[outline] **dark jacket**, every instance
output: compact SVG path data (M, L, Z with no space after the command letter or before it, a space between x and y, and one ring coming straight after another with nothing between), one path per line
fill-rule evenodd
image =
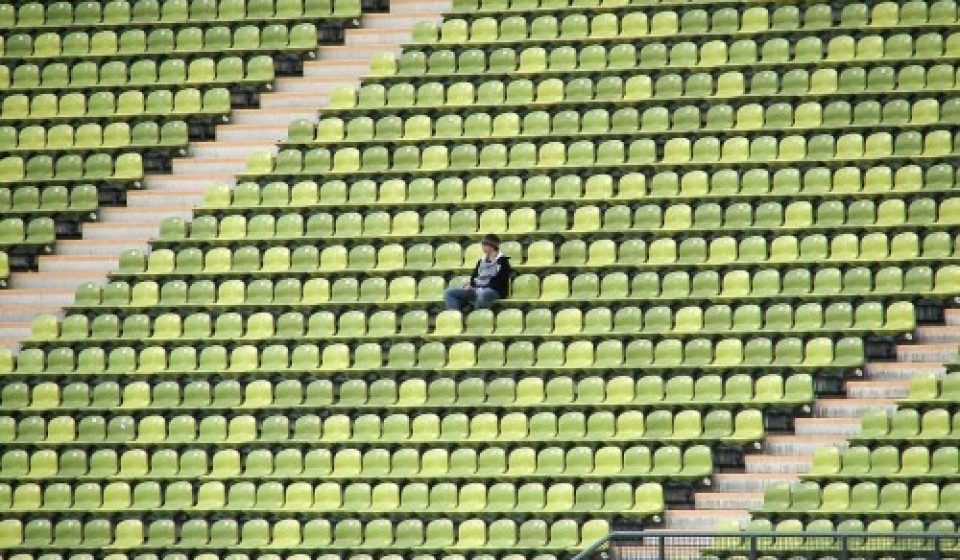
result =
M510 282L513 276L513 272L508 256L501 255L493 262L497 267L495 274L490 279L488 283L485 287L494 289L498 293L501 298L508 297L510 289ZM486 257L482 257L475 266L471 274L469 284L473 287L478 287L477 280L480 270L480 266L482 262Z

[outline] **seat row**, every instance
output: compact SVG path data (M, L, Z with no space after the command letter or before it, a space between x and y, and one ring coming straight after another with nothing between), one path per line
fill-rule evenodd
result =
M55 225L53 220L47 217L37 217L26 220L19 218L6 218L0 219L0 246L5 246L8 250L20 248L24 246L48 246L54 242L56 237Z
M765 129L897 125L926 125L941 121L941 103L929 98L915 101L893 100L882 103L872 100L850 103L846 101L819 102L807 101L794 106L787 102L776 102L765 107L757 102L736 107L722 103L712 104L704 115L696 105L683 105L674 109L661 106L655 106L640 110L630 107L618 109L612 113L603 107L580 112L567 108L553 113L537 109L521 116L515 112L492 113L475 112L463 117L459 115L442 115L433 120L429 115L413 115L403 118L392 115L376 118L357 116L345 121L339 117L321 118L319 125L307 120L296 120L289 126L287 144L325 144L347 142L394 141L401 142L443 139L530 136L561 136L624 134L649 134L668 132L690 132L702 129L722 131L732 128L742 132ZM942 109L949 116L960 114L952 100L944 103Z
M837 35L825 46L819 37L805 37L793 43L784 38L772 38L761 42L751 39L728 40L714 39L699 45L690 40L673 43L650 41L639 49L629 42L607 48L603 45L593 44L579 48L572 46L556 46L548 50L542 47L501 47L487 55L485 51L477 48L458 51L448 49L424 50L405 49L398 59L391 53L380 54L371 61L370 72L373 78L395 78L454 76L485 76L501 74L556 72L604 73L635 69L655 69L672 68L705 69L716 67L757 65L772 66L783 72L793 65L806 65L819 62L838 63L849 61L921 61L933 62L937 59L955 57L960 51L960 34L926 33L915 37L907 33L896 33L887 37L877 34L855 37L851 35ZM12 38L7 44L7 57L11 56Z
M288 416L275 414L259 419L252 415L240 415L227 418L221 415L197 416L193 413L165 418L159 415L148 415L137 420L129 416L82 416L22 417L0 416L0 445L10 446L88 444L102 446L130 444L140 446L198 443L226 445L267 444L286 442L320 445L403 445L464 443L477 444L504 443L579 443L593 441L622 442L699 441L734 443L756 441L764 436L763 420L760 411L749 409L734 414L726 410L715 410L703 415L695 409L675 413L658 409L645 414L635 410L618 413L599 411L587 416L580 412L526 414L521 412L508 413L500 417L490 412L474 414L454 413L441 416L429 413L412 416L400 413L387 415L366 414L353 418L339 413L323 418L311 414L300 416L292 421Z
M375 519L364 522L357 519L345 519L332 523L324 518L301 522L295 519L272 521L251 519L241 523L233 519L222 519L210 523L205 519L188 519L178 522L167 519L153 520L147 527L140 519L126 519L115 524L103 519L80 520L67 518L57 521L38 519L23 524L20 520L6 519L0 521L0 546L12 552L20 550L98 550L106 546L111 550L217 550L232 551L238 549L259 550L265 547L289 550L335 550L350 552L359 549L405 552L420 550L442 550L457 549L500 552L514 550L572 551L589 545L608 534L609 528L607 521L591 520L582 523L569 519L560 519L550 523L537 519L527 521L467 519L457 523L445 517L426 523L413 519L395 522L388 519Z
M685 270L659 274L653 271L631 275L619 271L598 276L587 272L571 277L564 274L552 274L542 280L535 275L522 275L517 278L511 300L513 304L537 303L542 305L563 300L580 302L600 299L606 302L628 300L635 302L727 299L818 298L902 297L909 294L923 294L927 297L945 297L960 287L960 267L949 265L933 269L927 266L905 268L886 266L874 272L865 267L855 267L845 271L825 266L815 273L805 268L787 270L763 269L752 273L742 270L728 271L722 277L714 270L704 270L691 275ZM391 279L388 288L382 278L340 278L332 284L325 278L316 278L302 282L298 279L256 280L246 283L240 279L225 280L218 284L208 279L186 282L178 280L166 281L161 285L154 281L125 282L116 281L104 286L85 283L77 287L74 309L109 309L180 308L193 311L206 311L215 305L235 311L260 310L265 306L312 308L324 305L339 307L380 303L417 306L439 303L446 286L461 286L466 277L455 278L448 282L442 277L428 275L420 279L404 276ZM366 296L362 302L359 298L361 291Z
M905 2L902 6L893 2L882 2L869 9L866 4L850 3L834 10L829 4L814 3L804 6L710 6L680 10L651 6L644 10L634 9L623 13L603 12L591 16L575 11L565 16L562 12L553 15L511 15L507 12L495 15L478 14L468 18L448 17L439 26L433 22L421 22L414 28L413 43L457 44L531 40L606 38L621 36L730 34L822 29L836 27L858 29L865 26L883 27L934 24L951 24L957 21L956 5L952 2Z
M897 401L907 405L915 405L932 404L942 402L960 402L960 373L954 372L940 377L929 374L918 374L910 379L908 398Z
M98 123L87 123L75 126L68 124L58 124L48 128L40 125L29 125L18 129L14 126L6 125L0 126L0 149L10 152L88 150L136 147L141 148L185 148L189 140L187 122L174 120L161 123L148 121L132 124L125 122L113 122L104 126Z
M951 415L951 410L944 408L929 408L922 412L909 408L900 408L889 415L885 410L869 410L861 415L861 432L851 440L857 442L895 443L902 441L908 443L914 441L919 442L948 441L960 438L960 412Z
M160 56L171 54L226 52L239 51L243 52L306 51L315 49L318 43L318 29L313 23L297 23L289 26L275 22L262 28L254 25L245 25L234 29L224 26L219 26L205 30L199 27L187 27L176 30L165 28L154 29L148 32L143 29L129 29L118 34L111 30L97 31L91 35L84 31L75 31L62 36L55 32L43 33L35 37L25 33L13 33L6 38L0 57L11 62L17 62L21 59L70 59L85 57L100 59L114 57L149 56Z
M470 408L560 408L567 409L627 406L639 407L680 405L686 408L748 404L752 406L777 405L792 406L811 402L813 397L812 376L805 374L769 374L755 379L741 373L724 379L720 375L672 376L666 379L656 376L633 377L625 375L613 377L586 376L576 379L558 374L545 383L541 377L522 377L516 380L511 377L468 377L458 380L442 377L428 382L420 377L398 381L387 378L369 382L355 378L336 383L326 378L307 382L289 378L275 383L265 380L254 380L242 384L237 380L207 381L159 381L152 385L146 381L132 381L122 384L111 381L92 383L77 380L62 386L42 380L31 387L27 382L7 382L0 395L0 409L19 412L63 409L156 410L244 408L253 409L323 407L330 410L387 409Z
M39 189L35 187L0 188L0 214L11 213L26 213L76 211L93 211L97 209L99 204L98 190L94 184L73 186L69 189L62 186L52 186Z
M4 97L0 111L0 122L17 122L24 126L32 123L28 121L59 121L94 120L121 117L139 118L146 116L158 117L176 115L187 117L220 116L230 111L230 91L224 88L212 88L201 93L200 89L186 88L175 91L167 90L155 90L147 92L129 89L117 95L111 92L95 92L88 99L82 93L68 93L58 98L55 94L43 93L31 98L24 94L15 94Z
M97 512L152 511L156 509L201 512L277 511L282 512L340 513L345 512L393 514L482 514L487 513L568 515L572 513L613 513L632 516L657 514L664 510L662 487L656 483L632 484L621 482L606 485L595 482L580 483L502 482L489 484L475 482L459 485L455 483L357 483L259 482L239 481L227 485L219 481L197 483L178 481L162 484L149 480L132 484L127 482L53 483L43 488L34 482L10 485L0 482L0 513L79 511Z
M566 449L556 447L532 448L474 447L418 449L410 447L390 451L380 448L331 450L317 446L306 451L294 447L272 450L244 446L243 450L220 448L209 452L205 448L179 450L159 447L149 452L138 448L119 451L101 446L89 453L82 448L40 449L30 452L19 449L5 451L0 458L0 478L20 480L26 478L81 480L86 479L189 479L231 480L239 477L260 479L273 478L289 479L326 477L354 482L357 478L380 482L384 477L408 481L419 479L523 479L526 483L530 477L611 479L640 477L696 480L711 475L713 468L710 447L696 445L684 449L674 446L660 446L656 450L638 444L624 449L614 446L576 446Z
M143 161L140 153L119 153L115 157L104 153L91 153L84 158L75 154L61 155L54 160L50 155L38 155L25 160L19 156L10 156L0 159L0 184L64 182L87 182L95 180L129 183L136 183L144 176Z
M386 370L436 372L463 374L473 371L568 370L589 372L645 369L681 371L755 369L806 369L856 367L863 363L863 341L859 338L847 337L835 342L825 337L800 338L784 337L774 342L769 338L756 337L744 341L739 338L724 338L715 342L705 338L695 338L685 342L675 339L664 339L655 343L647 339L635 339L626 344L617 339L600 341L578 340L570 342L548 341L537 344L523 340L506 345L496 340L477 345L470 340L452 343L429 342L419 346L406 342L398 342L386 348L377 343L362 343L354 348L342 343L327 344L322 349L316 344L301 344L291 348L284 344L271 345L261 350L250 344L239 345L230 350L220 345L174 347L168 352L163 346L148 346L139 351L123 346L111 350L105 365L103 349L88 348L81 352L78 361L71 348L31 349L20 352L14 373L59 375L108 373L118 375L210 372L234 374L261 371L310 371L320 373L356 373Z
M553 200L601 199L605 201L631 201L642 198L687 199L720 198L734 202L760 203L767 197L802 197L839 195L882 196L914 191L948 191L955 187L955 169L941 162L922 169L915 164L906 164L894 170L884 165L875 165L864 171L856 167L841 167L833 170L817 166L804 171L783 167L774 171L757 168L741 172L735 169L699 170L679 174L673 171L661 171L648 177L635 172L616 177L602 173L553 177L537 174L521 177L514 175L493 177L477 176L465 181L461 178L450 177L437 180L427 177L407 180L393 178L378 182L368 179L353 181L330 180L319 184L309 179L292 184L278 181L263 185L253 182L239 182L234 188L221 184L207 188L203 205L195 211L204 214L236 208L273 208L323 206L327 208L388 206L496 202L504 207L519 201L546 202ZM467 199L467 183L472 187Z
M792 485L786 484L770 485L765 489L763 511L771 513L807 512L825 515L855 515L866 516L874 514L889 515L903 514L926 515L957 511L960 496L960 483L950 483L941 487L934 483L921 483L911 487L901 482L889 482L880 486L874 482L860 482L852 485L845 482L832 482L822 486L815 482L803 482Z
M804 69L794 71L789 81L775 71L759 69L747 75L740 71L701 71L683 75L676 73L630 75L627 79L619 76L579 77L566 73L567 80L545 76L537 81L517 77L506 82L498 80L468 81L396 81L366 84L357 89L346 87L333 89L326 114L419 108L441 108L447 112L463 112L467 106L474 111L476 106L491 107L565 104L578 107L585 103L609 104L620 103L638 104L655 100L713 97L724 98L754 97L791 99L805 95L828 96L838 94L864 96L884 95L928 89L939 90L954 87L956 71L952 66L932 63L928 71L918 65L906 65L900 70L884 65L865 67L821 68L811 73Z
M627 143L618 139L600 141L580 140L568 145L548 138L541 144L527 141L509 145L497 142L486 143L461 141L453 145L408 146L375 145L360 149L353 147L299 149L285 149L275 156L270 152L257 151L248 156L243 179L327 175L343 176L383 174L425 174L453 170L503 173L504 169L533 168L578 168L703 166L708 163L725 164L795 162L843 162L889 158L941 158L955 155L954 137L947 130L911 131L892 133L888 132L805 135L793 134L779 138L771 135L719 137L705 136L695 139L676 137L660 142L651 138L640 138Z
M0 29L50 28L59 29L72 27L119 26L160 23L181 23L187 21L222 23L255 20L316 18L329 15L342 16L358 15L359 7L345 0L275 0L206 0L189 2L185 0L134 0L114 0L109 2L86 2L74 5L67 2L56 2L45 5L39 2L0 5Z
M889 236L894 237L894 228L905 225L946 226L956 222L960 206L960 197L942 199L939 203L931 198L904 199L891 197L882 200L879 206L871 199L860 199L847 203L831 199L814 205L804 199L784 205L780 200L760 202L755 207L747 202L732 203L725 207L709 202L693 206L688 203L596 206L591 204L575 205L571 217L570 206L520 207L509 211L500 204L490 209L430 210L409 210L354 212L349 208L337 215L324 212L290 212L278 215L233 213L219 219L209 215L196 217L189 225L181 218L169 218L162 223L158 245L183 248L190 245L235 244L242 240L301 240L305 237L327 238L397 237L406 244L425 236L429 242L417 246L430 248L428 252L452 250L442 238L452 235L456 238L479 231L495 231L509 236L533 234L582 233L585 238L568 239L558 246L560 255L601 251L602 240L590 240L593 232L629 232L637 236L678 232L690 234L730 230L726 233L753 229L785 234L792 230L808 231L815 229L834 233L833 240L842 239L842 229L889 229ZM548 255L551 262L556 248L553 241L540 239L527 245L526 250L515 240L504 253L517 260L534 260L531 255ZM474 181L469 187L492 187L491 182ZM801 246L815 243L809 234L800 241ZM651 253L658 240L650 240ZM671 238L660 243L678 244ZM640 239L629 239L620 244L625 245ZM475 247L466 251L479 255Z
M811 471L803 476L812 479L950 479L960 477L960 454L957 447L940 447L933 450L925 446L906 447L902 452L895 446L882 446L871 448L864 446L852 446L842 451L836 447L822 447L814 451Z
M83 314L67 315L61 322L53 315L42 315L33 320L30 338L22 343L27 346L52 342L107 342L119 340L211 340L304 339L386 339L399 336L493 339L568 337L580 335L638 335L659 333L692 334L704 332L712 334L830 330L848 332L854 330L909 330L915 325L914 306L909 302L896 302L885 306L876 302L859 303L856 307L846 302L837 302L824 306L820 301L795 305L771 304L764 309L754 304L744 304L732 309L729 305L687 306L671 310L668 306L632 307L593 307L585 313L578 308L520 310L507 308L494 314L488 310L476 310L465 316L460 311L450 310L436 314L433 328L428 328L426 312L418 310L397 314L394 310L346 311L335 315L328 311L317 311L306 317L300 312L288 312L278 316L268 312L257 312L245 318L240 313L227 312L216 315L208 312L192 313L183 317L177 313L163 313L151 318L144 314L131 314L121 319L113 314L98 314L91 321ZM957 383L953 378L940 398L950 400ZM938 398L934 392L930 399Z
M255 85L272 81L274 77L273 59L268 56L255 56L245 59L235 56L217 58L191 57L189 61L178 58L167 58L158 65L156 61L151 59L107 61L100 64L94 61L80 61L68 67L66 63L54 62L41 66L31 63L19 63L11 70L9 66L0 65L0 86L12 90L61 90L80 89L84 92L97 89L128 88L146 88L191 85L195 87L207 87L211 84L229 84L233 87L251 83Z
M722 269L752 265L813 265L821 262L851 264L881 261L918 262L953 262L957 255L953 241L946 232L931 233L921 241L912 231L889 237L884 233L866 234L861 238L854 234L841 234L830 240L819 234L808 236L798 243L796 236L778 236L770 242L757 235L738 241L731 236L710 240L693 236L678 247L672 238L657 239L648 245L641 240L624 241L619 247L611 240L593 242L588 256L585 245L569 247L556 258L552 246L533 247L525 260L518 257L517 270L537 269L547 273L551 267L561 270L585 266L596 269L634 267L644 270L660 270L664 267L685 268L699 265ZM389 244L377 249L371 245L358 245L349 249L341 245L331 245L317 255L312 244L305 252L276 245L262 252L256 246L241 246L235 250L225 247L206 249L188 248L177 251L159 248L148 256L131 252L125 253L120 270L113 277L127 279L173 276L248 276L252 274L271 277L291 272L333 276L343 272L354 272L380 278L365 284L372 292L362 293L364 285L335 280L333 298L341 301L386 299L388 277L393 272L414 268L427 272L466 272L476 261L474 249L465 251L457 242L438 247L436 257L432 248L421 244L411 248L416 257L408 261L409 252L400 244ZM537 299L536 294L514 288L514 295L522 299Z

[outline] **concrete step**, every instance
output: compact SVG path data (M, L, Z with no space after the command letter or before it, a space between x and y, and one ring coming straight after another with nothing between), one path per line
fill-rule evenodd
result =
M216 127L216 140L227 142L239 142L253 140L270 140L274 142L282 140L287 137L288 125L284 124L266 125L268 124L254 125L228 124L230 125L221 125Z
M837 436L848 437L858 434L860 430L860 425L859 416L844 418L840 417L834 418L822 418L818 417L810 418L797 418L795 421L795 434L803 436Z
M812 455L808 453L794 454L779 453L781 454L764 453L764 454L745 455L745 472L752 475L777 473L781 474L794 473L792 474L808 472L811 467Z
M795 473L781 473L718 473L713 476L713 487L716 492L762 492L765 487L772 484L797 482L799 478Z
M329 93L311 92L286 92L284 93L272 93L261 96L261 107L266 108L298 108L311 109L315 111L320 107L326 104L329 97Z
M670 530L709 531L715 527L718 520L736 520L745 525L750 519L749 511L742 509L711 509L707 510L697 509L668 509L664 514L664 526Z
M949 343L960 344L960 325L939 325L937 326L922 326L917 328L916 333L916 340L920 343Z
M38 268L40 272L49 272L72 273L77 271L92 272L98 272L102 274L116 270L118 265L118 259L112 256L90 255L79 256L63 255L44 256L40 259Z
M197 175L193 174L176 174L160 175L149 175L145 182L149 189L168 190L180 190L192 188L204 188L208 186L217 184L236 185L236 179L233 174L201 174Z
M385 41L400 44L409 42L411 37L411 30L408 28L393 28L365 29L353 29L350 33L346 33L344 37L344 44L348 46L371 45L382 45Z
M102 272L98 271L75 271L68 275L58 272L35 272L11 279L11 287L40 290L59 289L67 289L72 292L79 284L86 282L100 282L104 280L104 276Z
M898 360L905 362L912 362L916 361L923 362L935 361L948 362L955 360L957 356L960 345L953 343L929 343L927 344L912 344L898 345L896 351Z
M764 451L771 454L788 455L812 455L817 448L825 446L846 446L846 437L833 435L772 435L766 437L764 441Z
M124 250L132 248L144 249L147 245L148 237L129 237L119 239L115 237L104 239L68 240L58 243L57 255L84 256L107 256L118 257Z
M274 107L269 110L255 109L240 109L232 111L232 116L231 123L245 125L275 125L278 123L288 123L298 119L311 119L316 120L318 111L314 108L294 107Z
M955 326L960 326L960 308L952 308L944 310L944 319L946 325Z
M180 175L233 174L243 172L246 162L246 157L210 157L201 159L197 158L176 158L172 160L172 170L174 175Z
M0 321L12 322L16 321L29 323L39 314L63 315L63 306L55 304L51 305L29 304L4 304L0 306ZM71 302L72 300L72 290L71 292Z
M400 14L423 13L428 11L438 13L444 12L450 10L451 2L448 0L391 0L390 5L390 14Z
M909 382L905 380L870 380L866 381L848 381L846 384L847 394L852 398L900 399L907 397L909 390Z
M320 48L319 60L305 61L303 65L303 76L310 77L318 77L342 75L351 78L360 78L368 72L370 61L374 55L387 51L393 52L396 57L401 51L400 46L395 44L385 44L381 45L358 45L350 47L340 46L325 46Z
M865 398L861 399L847 398L832 398L830 399L819 399L815 401L813 409L813 415L819 419L859 417L862 413L872 409L881 408L886 408L891 410L895 408L895 402L891 399L883 399Z
M916 375L927 374L941 376L946 372L943 362L936 361L898 362L868 362L865 368L867 377L873 380L908 380Z
M245 159L248 154L254 151L266 151L277 152L276 141L262 138L244 140L221 140L210 142L198 142L193 145L192 151L193 161L202 162L208 159Z
M127 191L127 208L181 207L195 207L203 203L205 190L202 186L191 189L168 190Z
M697 509L710 510L710 509L721 510L737 509L752 510L763 506L763 493L751 492L697 492L694 496L694 504Z
M142 240L144 244L149 239L157 236L163 217L159 216L155 220L151 220L140 223L128 223L124 222L104 224L84 224L83 229L84 240L93 241L110 241L120 239L128 247L133 239Z
M361 24L363 28L370 29L413 28L416 23L423 21L429 21L440 22L443 18L437 11L425 11L423 12L415 12L400 14L378 14L374 13L368 14L364 14L361 19ZM353 33L354 29L347 30L347 34Z
M2 322L0 325L0 339L15 341L29 337L31 333L31 324L28 322Z
M146 222L151 222L158 223L167 218L177 216L186 219L191 215L189 209L184 210L183 206L172 206L168 207L127 207L105 208L102 211L102 222L87 224L93 226L125 224L142 224Z
M323 93L328 94L335 89L340 87L347 86L358 87L360 77L363 73L359 71L355 79L349 79L353 75L348 73L342 76L338 76L332 73L316 76L311 75L292 78L282 78L278 79L274 90L277 93Z

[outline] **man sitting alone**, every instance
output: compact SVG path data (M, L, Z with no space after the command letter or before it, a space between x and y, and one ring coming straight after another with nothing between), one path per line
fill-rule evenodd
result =
M500 241L497 235L487 234L481 240L483 255L477 263L468 282L461 288L448 288L444 294L445 307L449 310L460 310L466 305L472 305L477 309L485 309L490 307L495 301L508 295L512 271L508 257L499 252Z

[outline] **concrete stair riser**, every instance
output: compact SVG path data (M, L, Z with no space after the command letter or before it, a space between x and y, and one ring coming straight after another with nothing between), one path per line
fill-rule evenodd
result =
M766 454L748 455L745 459L745 472L751 474L757 475L762 474L791 474L808 472L811 467L812 456L807 454L790 456L786 454L772 455L774 454Z
M735 493L744 492L762 492L768 485L795 482L800 479L797 475L792 473L720 473L714 475L712 488L717 492L731 492Z
M370 45L379 45L385 42L404 43L409 42L411 37L411 30L392 28L379 28L374 30L359 30L345 35L345 45L349 46Z
M764 451L776 455L812 455L816 449L823 446L844 445L847 439L842 436L768 436L764 443Z
M245 125L277 125L277 123L288 123L298 119L306 119L317 120L317 111L306 108L286 109L259 110L253 109L238 110L233 112L232 116L231 123Z
M763 494L754 492L697 492L694 498L695 507L698 509L739 509L752 510L763 506Z
M907 362L918 361L927 362L932 361L949 362L957 358L958 351L958 344L937 343L933 344L897 345L897 360Z
M195 188L178 191L170 190L159 191L161 190L141 191L133 193L128 193L127 207L132 208L145 208L168 207L176 203L185 204L196 206L202 203L204 199L204 194L203 189Z
M881 381L893 380L900 381L907 381L917 375L934 375L939 377L945 374L946 370L942 362L875 362L873 363L868 363L865 368L867 378L874 380Z
M215 184L236 185L236 177L233 175L210 175L198 177L192 175L188 176L184 175L153 175L146 178L145 183L150 190L162 190L166 189L175 190L182 190L186 188L194 188L204 190L208 187Z
M52 289L66 289L73 290L78 285L85 282L101 282L105 279L103 272L99 271L92 272L88 271L75 271L69 275L65 275L59 272L38 272L12 279L11 284L14 288L39 289L43 290Z
M303 78L295 79L284 79L278 82L275 88L275 93L319 93L328 94L337 88L345 86L356 87L359 85L359 79L352 80L346 79L348 76L352 77L352 73L348 73L341 77L322 76L309 80Z
M235 174L245 171L246 159L243 157L232 156L234 157L200 158L181 158L175 159L172 163L172 170L174 175L183 174Z
M951 343L960 344L960 326L947 325L949 326L937 326L921 327L917 329L916 339L918 343Z
M848 437L858 434L860 430L860 423L858 417L841 418L824 418L817 417L813 418L807 418L797 419L795 425L795 434L806 436L839 436Z
M63 243L57 252L58 255L81 256L107 256L118 257L124 250L132 248L145 249L148 239L147 237L138 238L136 237L129 237L119 241L114 237L109 239L88 239ZM154 229L150 235L154 235L157 231Z
M220 140L213 142L205 142L194 145L191 151L195 161L202 162L206 159L237 158L241 158L245 159L248 154L255 151L265 151L276 152L276 143L261 140L234 140L228 141Z
M908 395L909 389L909 382L905 380L879 380L875 381L848 382L847 387L847 393L851 398L862 399L899 399L904 398Z
M117 268L118 262L117 258L113 256L77 256L55 255L53 256L45 257L40 260L38 268L40 272L50 272L71 273L76 271L108 273L113 271Z
M216 141L233 142L255 141L271 139L275 142L285 139L287 137L288 127L283 125L230 125L218 126L216 130Z
M706 509L674 510L668 509L664 515L665 526L668 530L710 531L715 527L718 520L736 520L746 523L750 517L749 512L744 509Z
M815 417L828 419L835 418L842 418L859 417L862 413L872 409L881 408L885 408L892 410L895 406L894 401L887 399L849 399L838 398L834 399L820 399L815 402L813 413Z
M29 323L0 323L0 339L9 340L21 340L29 337L31 333L31 329Z
M399 26L407 27L411 29L419 22L426 21L440 22L443 18L431 11L426 12L411 12L401 16L394 14L367 14L362 17L362 24L365 29L395 29Z
M329 97L328 93L308 92L305 93L295 92L293 93L272 93L261 96L261 107L266 108L312 108L316 111L316 107L326 104Z

